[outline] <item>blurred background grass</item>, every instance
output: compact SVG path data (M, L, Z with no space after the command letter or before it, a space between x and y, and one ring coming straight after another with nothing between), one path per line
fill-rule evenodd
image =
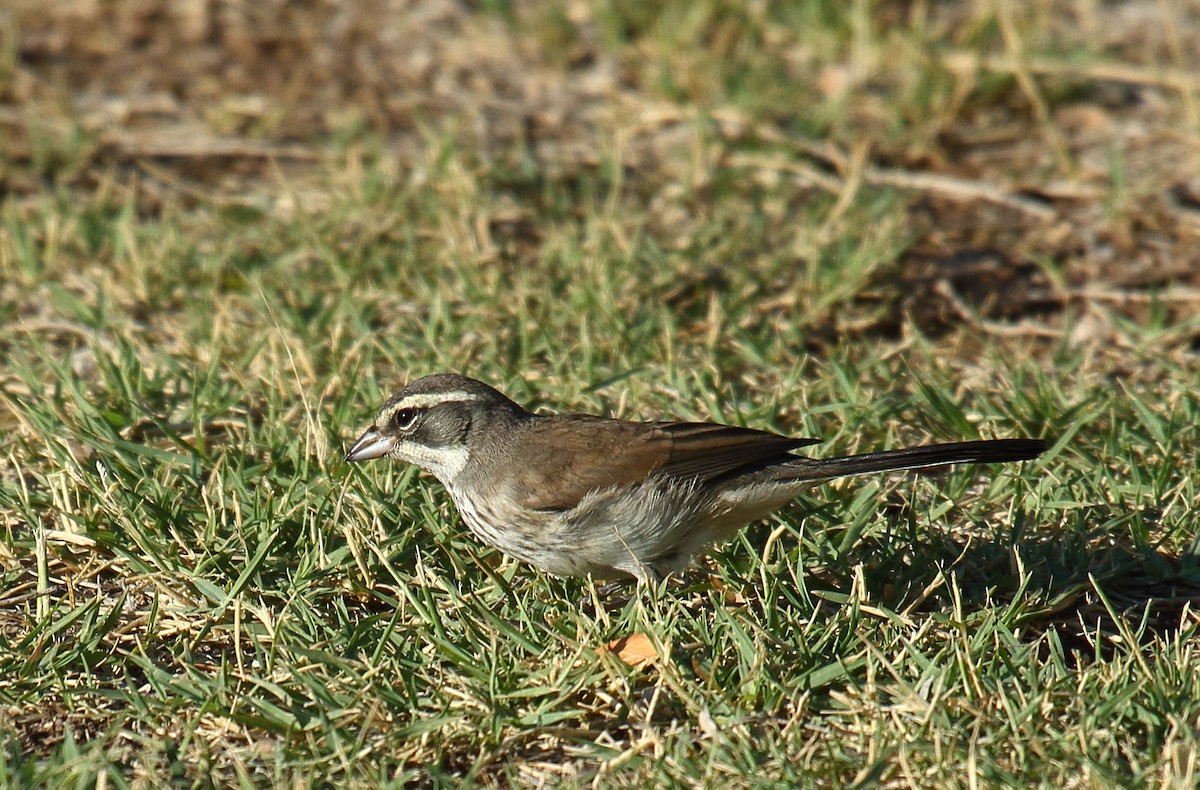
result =
M887 3L763 2L567 3L17 3L0 14L0 784L572 784L1194 785L1200 712L1196 651L1197 353L1200 349L1199 10L1188 2ZM382 398L407 378L452 369L489 381L530 407L646 418L714 419L824 438L823 454L978 436L1044 435L1055 448L1035 465L827 485L717 552L664 599L540 575L476 545L436 485L401 467L349 471L338 459ZM644 664L618 647L633 636L646 649Z

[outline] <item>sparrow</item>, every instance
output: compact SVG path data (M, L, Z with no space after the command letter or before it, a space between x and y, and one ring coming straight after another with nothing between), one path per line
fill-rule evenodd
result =
M1034 459L1047 448L1044 440L1020 438L956 442L821 459L795 455L792 451L820 442L748 428L705 422L636 422L586 415L533 414L487 384L462 375L444 373L418 378L390 397L345 456L347 463L386 457L417 465L437 478L447 490L469 529L484 543L556 576L592 576L603 579L632 577L648 585L687 567L696 555L789 502L812 483L843 476L945 465L1011 462Z

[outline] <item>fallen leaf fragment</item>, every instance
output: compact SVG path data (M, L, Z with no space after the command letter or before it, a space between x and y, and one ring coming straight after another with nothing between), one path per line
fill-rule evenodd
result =
M654 643L646 633L639 632L612 641L606 645L605 650L612 653L624 663L635 668L654 663L660 656Z

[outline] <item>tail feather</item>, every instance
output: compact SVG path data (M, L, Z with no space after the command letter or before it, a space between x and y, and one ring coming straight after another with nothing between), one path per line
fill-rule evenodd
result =
M1047 443L1040 439L999 439L946 443L824 459L798 458L775 467L775 478L781 481L823 480L836 477L955 464L975 464L1012 462L1034 459L1046 449Z

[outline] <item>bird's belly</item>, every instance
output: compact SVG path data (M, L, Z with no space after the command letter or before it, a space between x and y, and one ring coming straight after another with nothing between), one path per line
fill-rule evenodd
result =
M557 576L598 576L631 575L646 579L648 569L658 576L685 567L694 556L710 544L726 539L748 522L758 520L792 497L777 490L728 492L716 495L702 491L697 484L654 479L638 485L596 490L586 495L575 507L560 512L499 507L494 500L472 498L453 488L450 492L466 525L484 543Z
M547 528L545 524L530 519L528 513L515 513L506 508L499 508L486 499L475 499L452 490L451 494L464 522L473 534L485 544L525 561L538 564L535 558L539 534Z

